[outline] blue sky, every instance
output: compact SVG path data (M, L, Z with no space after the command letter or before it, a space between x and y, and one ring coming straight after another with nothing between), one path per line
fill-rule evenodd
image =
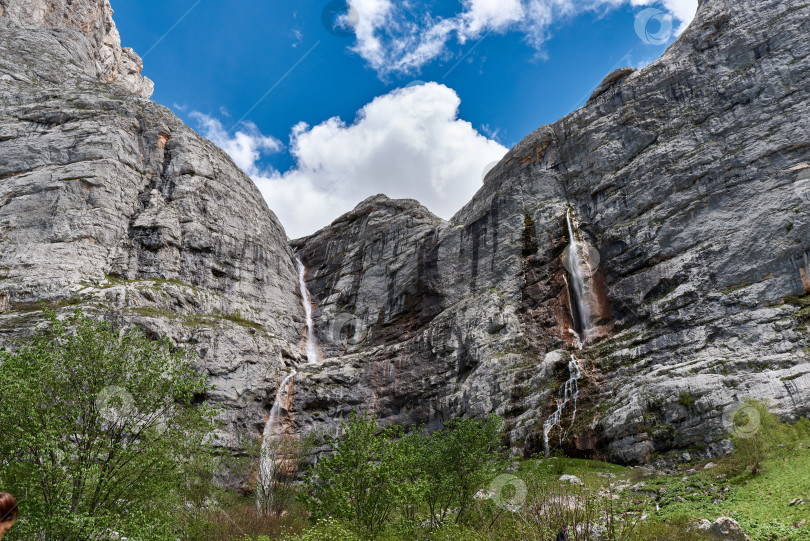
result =
M233 0L111 0L123 45L134 48L144 59L144 74L155 81L153 100L168 107L194 128L227 150L257 184L292 238L316 231L367 196L382 192L392 197L414 197L447 219L480 187L482 171L528 133L579 108L607 73L621 66L642 66L658 58L694 13L697 0L459 0L395 2L388 0L321 1Z

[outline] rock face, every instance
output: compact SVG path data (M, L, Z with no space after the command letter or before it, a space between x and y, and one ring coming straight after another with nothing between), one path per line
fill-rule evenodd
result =
M810 7L798 0L702 0L695 22L659 60L640 71L624 69L609 75L582 109L529 135L489 173L479 193L450 222L439 219L418 203L373 196L317 234L291 242L251 181L217 148L194 133L166 109L144 99L152 91L133 52L121 49L107 0L0 0L0 343L11 347L42 318L38 302L64 312L78 306L194 348L216 388L207 397L224 408L221 444L239 449L239 436L261 433L280 381L295 368L294 393L282 408L297 431L334 431L353 408L371 412L384 422L438 427L450 417L496 412L507 419L509 443L516 453L534 454L543 448L543 423L557 407L555 400L577 361L578 401L565 408L551 439L572 454L639 463L671 450L690 457L722 452L730 414L747 395L768 400L785 419L810 414L810 363L807 358L810 294L810 57ZM578 350L570 277L562 261L573 231L590 266L581 301L597 331ZM293 251L305 262L322 362L307 365L303 353L305 320Z
M301 333L303 316L294 258L282 228L253 183L221 150L189 129L170 111L143 98L143 80L125 75L127 53L120 53L108 1L41 2L0 0L3 24L0 28L0 343L14 348L15 340L29 332L41 316L39 302L64 311L77 306L168 337L200 354L200 369L208 372L215 387L208 398L224 408L222 444L236 447L239 434L259 434L274 398L277 382L301 356L296 344Z
M39 29L58 29L51 34L66 48L73 53L74 59L81 57L99 79L111 83L116 83L145 98L152 96L154 84L148 79L141 76L142 60L131 48L121 48L120 36L112 18L113 12L108 0L0 0L0 28ZM82 50L84 45L89 45L89 57L84 57L87 50ZM87 40L76 39L78 33L82 33ZM37 51L35 58L41 56L45 51Z
M739 524L733 519L726 517L719 517L714 523L704 519L698 524L696 529L701 532L712 541L750 541L750 539L743 531Z
M301 373L294 407L300 431L319 426L333 431L336 420L353 408L368 409L384 421L438 426L449 417L494 411L507 418L512 448L528 454L540 451L542 423L555 408L554 397L566 377L567 351L573 351L584 373L576 420L567 412L562 423L572 425L564 446L572 453L638 464L673 449L690 449L692 457L723 452L732 411L748 396L767 400L786 419L810 414L810 362L807 357L810 280L810 64L810 6L800 0L702 0L694 22L660 59L641 71L625 70L610 75L581 110L534 132L516 146L488 176L477 196L447 223L414 202L373 197L323 231L291 243L308 269L308 283L316 308L316 328L326 361ZM577 352L570 335L571 308L561 256L569 241L564 217L570 208L581 240L599 251L597 305L608 308L610 331Z

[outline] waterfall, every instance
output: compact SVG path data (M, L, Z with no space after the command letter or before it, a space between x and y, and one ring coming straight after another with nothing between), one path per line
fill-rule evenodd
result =
M571 278L564 277L570 295L571 319L575 328L568 330L575 338L580 350L591 336L592 326L594 318L590 303L594 298L593 284L587 284L592 278L594 260L598 266L598 254L594 255L586 243L577 240L570 208L565 214L569 237L569 244L563 256L563 263ZM550 453L549 436L554 427L560 427L560 445L573 426L576 415L579 389L578 382L582 375L577 359L572 355L568 366L569 378L559 390L556 411L543 423L544 449L546 458ZM570 425L565 431L561 425L562 415L570 402L572 408Z
M576 414L578 394L578 381L582 374L576 359L572 356L568 366L569 370L569 378L560 389L558 403L556 411L545 421L543 427L545 456L548 457L550 453L549 440L549 435L551 431L555 426L559 426L560 430L560 445L562 445L563 440L567 433L573 426ZM563 412L570 401L573 405L571 424L564 432L560 424Z
M299 258L296 257L299 273L299 285L306 318L307 335L306 340L306 354L308 363L318 363L318 357L312 312L312 307L310 295L305 280L306 268Z
M273 444L282 434L284 429L280 422L281 416L287 405L292 392L297 372L294 371L284 378L278 388L272 408L264 429L261 450L259 477L260 498L266 498L272 493L273 481L276 469L276 459ZM263 503L259 501L259 506Z
M569 209L566 215L567 224L569 233L569 245L566 251L565 265L571 277L569 288L571 296L572 319L575 327L574 331L577 336L579 348L588 340L593 316L591 312L586 293L586 281L590 279L592 271L587 244L577 241Z
M274 479L278 464L284 460L282 456L280 461L273 446L283 434L285 428L282 423L282 414L285 413L293 392L297 372L293 371L283 379L278 388L270 414L264 428L259 469L258 486L259 490L257 502L260 508L270 500L272 496ZM296 257L296 261L298 268L299 286L306 318L306 354L308 363L313 364L318 362L317 344L315 337L311 298L305 281L306 269L301 260Z

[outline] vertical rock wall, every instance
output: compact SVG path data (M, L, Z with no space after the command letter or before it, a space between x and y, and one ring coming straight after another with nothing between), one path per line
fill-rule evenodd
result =
M294 259L284 230L251 180L218 148L192 131L167 109L145 99L138 79L122 79L122 54L107 1L41 2L3 1L0 23L0 345L13 348L41 320L40 302L64 313L80 306L96 315L139 326L154 335L165 335L199 355L199 368L210 375L213 389L206 398L222 408L225 424L220 443L238 449L240 437L260 435L279 381L302 356L296 344L304 324Z
M327 334L336 316L361 319L363 333L351 347L329 351L332 359L302 379L299 402L301 428L327 424L352 407L370 409L386 422L439 424L450 417L494 411L507 417L511 445L528 453L538 451L538 431L552 410L554 394L567 376L564 350L572 348L570 307L561 256L569 240L564 216L571 207L583 239L599 250L598 284L600 317L608 330L577 354L583 365L580 412L567 450L636 464L678 448L707 454L723 452L728 413L746 396L767 400L787 420L810 414L810 363L807 357L808 264L810 256L810 110L810 40L810 7L799 0L704 0L693 23L659 60L642 70L623 69L609 75L582 109L529 135L490 173L480 191L449 223L428 219L412 205L376 197L316 235L293 242L309 269L319 334ZM434 306L423 318L406 318L398 306ZM431 276L429 294L415 287L420 268ZM376 291L364 298L355 291Z

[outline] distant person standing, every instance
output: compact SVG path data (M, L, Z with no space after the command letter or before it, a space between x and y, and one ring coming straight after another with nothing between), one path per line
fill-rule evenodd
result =
M559 532L556 538L556 541L569 541L569 537L567 532L568 528L564 526Z
M18 508L16 500L11 494L2 492L4 493L0 493L0 541L4 535L14 524L18 516Z

